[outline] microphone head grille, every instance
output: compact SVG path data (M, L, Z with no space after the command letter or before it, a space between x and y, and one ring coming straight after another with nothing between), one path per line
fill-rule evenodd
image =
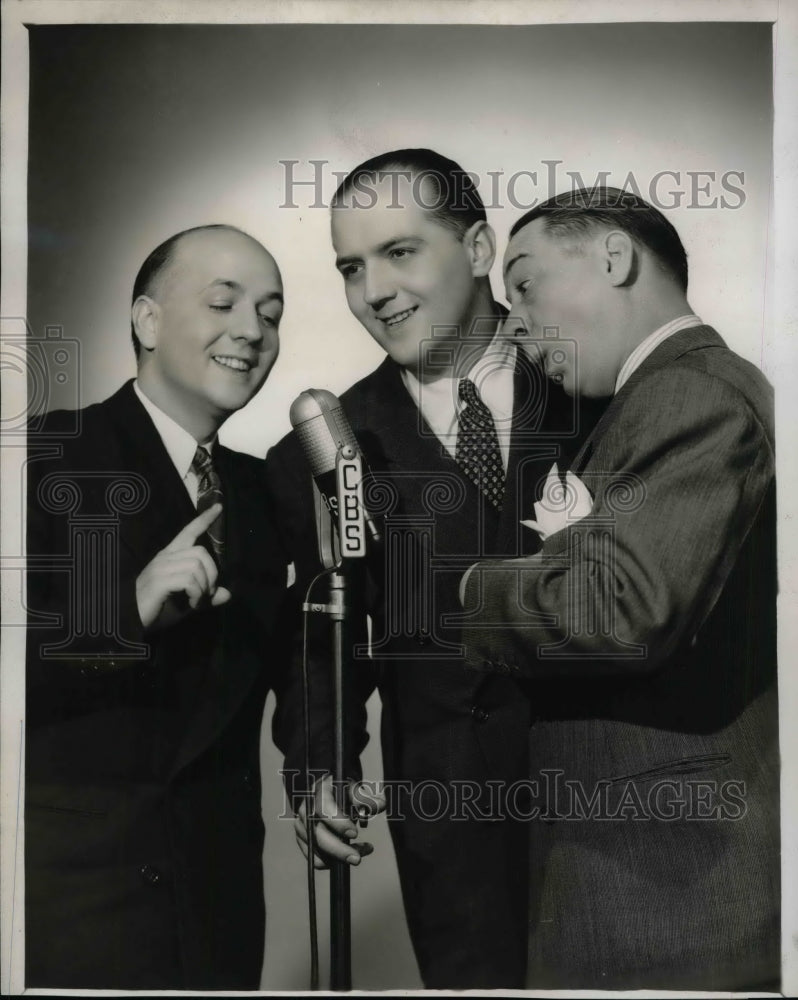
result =
M335 465L337 450L335 442L327 427L324 416L320 415L303 422L294 428L301 447L310 466L311 472L314 477L333 470Z
M357 442L340 401L334 396L324 390L308 390L300 395L291 407L290 417L300 445L307 459L314 477L334 470L338 448L347 444L357 448Z

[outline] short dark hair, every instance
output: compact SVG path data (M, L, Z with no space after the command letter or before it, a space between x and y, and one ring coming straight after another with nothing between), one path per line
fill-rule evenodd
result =
M558 237L583 237L599 228L619 228L651 252L662 268L678 281L683 291L687 291L688 279L687 255L677 231L664 215L637 195L612 187L598 186L590 189L580 189L559 194L529 211L514 224L510 232L510 239L523 228L538 219L544 219L544 231Z
M332 208L346 204L346 196L355 189L355 185L367 181L372 184L382 177L401 172L409 172L412 176L428 180L432 187L434 200L431 205L419 200L418 204L439 224L455 232L460 239L474 223L487 221L485 207L477 189L477 179L453 160L427 148L408 148L386 152L363 162L352 170L339 185L333 197Z
M207 224L181 231L164 241L149 254L141 266L134 281L131 302L131 307L141 295L153 296L158 279L174 258L178 246L184 237L194 233L205 231L224 230L248 235L236 227L225 224ZM131 334L136 360L140 358L142 346L136 333L134 325L131 320Z

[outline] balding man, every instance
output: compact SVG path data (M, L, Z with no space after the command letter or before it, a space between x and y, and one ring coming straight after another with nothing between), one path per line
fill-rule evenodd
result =
M78 413L79 434L70 436L76 413L52 412L35 440L53 444L51 455L30 462L28 528L30 633L28 638L26 780L26 987L149 989L258 989L263 954L264 917L258 751L260 724L267 690L277 686L279 658L271 637L285 589L286 567L265 506L261 462L217 444L218 428L260 390L277 356L283 293L277 263L257 241L230 226L203 226L176 235L150 253L133 285L132 322L139 376L103 402Z

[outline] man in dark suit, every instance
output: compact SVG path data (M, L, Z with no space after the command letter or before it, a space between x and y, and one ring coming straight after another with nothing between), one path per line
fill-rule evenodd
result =
M259 734L266 692L278 682L279 654L273 643L273 624L286 587L286 565L264 501L263 462L218 445L216 432L229 415L246 404L263 384L277 355L283 298L280 274L271 255L251 237L229 226L204 226L172 237L149 255L135 282L131 315L139 375L104 402L76 412L55 411L29 432L27 729L26 733L26 986L55 988L180 989L258 988L264 943Z
M359 592L355 581L350 622L354 697L350 712L352 758L348 774L358 777L356 755L362 747L365 698L376 684L382 699L382 747L389 819L410 933L424 983L429 988L523 987L526 958L526 827L502 818L501 788L527 776L528 705L512 679L480 676L466 672L458 624L447 620L458 615L457 582L475 554L514 555L538 546L537 536L519 523L551 463L575 448L584 431L572 400L546 381L541 368L495 337L504 310L493 299L488 278L495 252L493 235L473 180L454 162L428 149L389 152L360 165L343 180L332 203L332 239L350 310L389 356L377 369L343 394L341 401L370 467L373 489L365 492L373 514L384 516L384 547L372 558L371 579ZM309 473L294 433L271 450L266 462L280 522L302 585L318 572ZM312 647L313 769L331 769L329 652L323 636ZM359 856L339 834L353 823L324 804L328 822L317 827L318 845L328 854L357 864ZM290 748L285 765L293 773L302 770L301 747ZM366 613L371 615L370 659L366 653Z
M608 409L570 467L569 484L590 490L592 505L581 519L569 515L578 491L569 491L558 516L554 497L538 509L544 540L542 553L513 561L482 561L468 573L463 585L470 667L523 681L534 706L530 818L541 834L531 839L534 900L531 921L529 985L540 988L752 990L779 987L779 851L775 612L775 513L773 413L770 387L759 371L733 353L687 305L687 258L675 229L640 197L600 188L558 196L524 216L513 228L504 269L513 315L507 327L574 396L614 395Z

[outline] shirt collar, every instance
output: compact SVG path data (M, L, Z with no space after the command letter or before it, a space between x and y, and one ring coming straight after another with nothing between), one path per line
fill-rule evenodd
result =
M512 378L515 370L517 349L515 345L500 335L503 318L499 323L492 339L484 352L472 365L465 377L474 382L481 397L491 411L503 415L512 415L512 380L507 391L507 380ZM410 369L402 368L401 373L404 384L423 413L429 405L442 406L445 400L454 417L462 406L457 390L461 377L444 377L429 383L422 383Z
M505 470L509 461L514 399L514 374L518 347L500 336L501 320L494 335L483 354L471 365L466 377L473 381L483 401L491 413L496 429ZM459 398L458 387L461 377L445 377L429 383L422 383L410 370L402 368L401 375L404 384L429 427L450 454L455 456L460 412L464 405Z
M513 382L517 353L516 345L500 335L501 321L491 342L482 356L475 361L468 373L467 378L473 381L482 399L493 415L498 428L500 421L495 418L512 418L513 406ZM458 402L458 413L463 405L457 396Z
M140 387L136 379L133 386L137 396L152 420L168 454L181 479L185 479L191 467L198 444L194 437L146 396ZM212 454L216 441L216 436L209 442L204 442L203 446Z
M664 341L675 334L691 327L702 325L702 321L696 314L686 314L668 322L656 330L639 343L626 360L619 373L616 380L615 395L647 357Z

